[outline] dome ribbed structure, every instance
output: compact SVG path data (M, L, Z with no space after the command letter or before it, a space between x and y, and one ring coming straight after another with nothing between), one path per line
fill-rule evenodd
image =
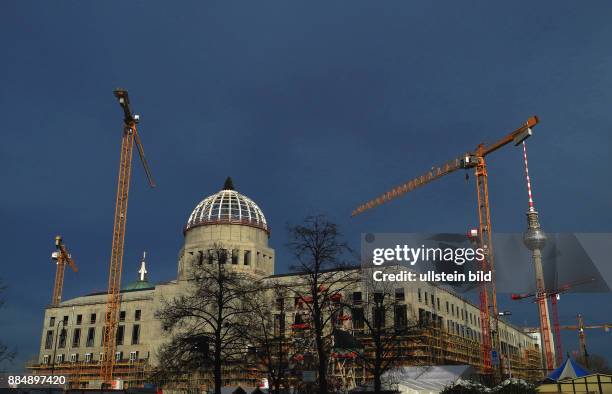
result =
M192 228L205 225L224 224L236 224L249 226L259 228L269 233L269 229L265 218L262 211L254 201L238 192L234 188L232 180L229 176L225 182L223 189L215 194L208 197L203 200L198 204L190 215L184 230L185 232Z

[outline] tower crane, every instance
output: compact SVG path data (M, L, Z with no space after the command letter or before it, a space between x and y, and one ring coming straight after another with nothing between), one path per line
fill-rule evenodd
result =
M121 276L129 190L132 165L133 146L136 145L148 182L151 187L155 186L144 152L137 128L140 117L132 112L127 90L117 89L114 94L124 112L123 127L116 201L109 275L107 298L105 313L105 324L103 334L103 345L101 362L100 379L103 385L107 386L111 384L115 359L114 355L116 347L115 334L117 326L120 303L120 296Z
M52 258L56 263L56 271L51 305L55 306L59 305L62 296L64 277L66 262L75 273L79 271L75 263L63 242L61 235L57 235L55 238L56 251L52 253Z
M499 346L495 339L498 329L498 315L494 277L494 267L491 230L491 223L488 190L488 175L485 157L512 142L517 146L532 134L532 129L539 121L537 116L532 116L520 127L491 145L480 144L472 151L464 154L438 167L434 167L429 171L422 175L398 186L379 196L359 206L351 214L355 216L401 196L415 189L460 169L469 169L474 168L476 177L478 216L479 214L478 244L484 250L485 256L481 263L482 271L492 271L492 279L489 285L483 283L479 288L481 326L483 339L481 344L484 372L488 374L492 373L492 349ZM491 335L490 319L491 313L489 307L493 309L493 335Z
M557 367L563 363L563 353L558 311L558 300L560 299L560 295L568 291L574 287L594 281L596 278L589 278L568 282L560 286L556 289L543 291L544 293L551 301L551 308L553 320L553 329L556 360ZM538 292L530 292L532 293L516 294L511 294L511 300L521 300L529 298L536 298L536 303Z
M562 330L567 330L578 331L579 342L580 350L585 361L585 366L588 370L589 364L588 360L589 356L586 346L586 340L585 329L602 329L608 332L612 329L612 323L605 323L589 325L585 325L582 315L578 313L577 318L577 325L561 325L558 327ZM540 328L523 328L524 332L531 333L538 333Z

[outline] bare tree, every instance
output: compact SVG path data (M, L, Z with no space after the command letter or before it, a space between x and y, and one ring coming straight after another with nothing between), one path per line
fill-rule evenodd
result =
M337 302L342 291L353 283L357 267L348 265L346 259L353 259L353 252L344 240L336 224L330 222L328 218L322 215L306 217L302 224L289 227L289 241L287 245L297 262L290 268L298 274L298 283L294 283L286 287L288 291L292 292L301 303L309 319L310 330L314 343L315 360L318 377L318 393L323 394L328 393L328 361L331 350L331 337L333 330L332 320L341 304Z
M283 296L285 292L278 283L270 283L251 293L245 305L248 312L240 327L244 335L248 338L251 351L249 355L249 361L253 361L264 369L267 376L271 392L276 394L280 392L288 366L288 357L284 334L285 323L284 318L284 300ZM274 301L277 305L279 314L272 317L271 305Z
M407 355L402 354L401 338L411 329L417 327L416 323L408 320L408 312L403 288L395 288L394 282L380 281L373 280L372 270L363 268L362 290L363 298L359 300L354 300L350 306L356 338L361 345L363 350L357 354L357 363L363 367L366 373L373 376L373 388L375 393L380 393L382 389L382 375L389 370L397 365ZM394 270L394 267L384 267L383 270Z
M240 320L245 314L245 301L251 289L252 279L234 271L228 267L229 261L228 251L220 244L216 244L206 252L197 252L193 266L188 268L187 293L171 300L162 300L163 307L155 313L161 322L164 330L172 336L169 343L161 347L159 354L160 365L156 372L159 379L180 379L190 372L205 371L212 366L215 394L220 394L223 381L224 368L238 367L244 360L247 346L247 341L239 328Z
M12 362L16 355L16 351L12 350L10 350L8 346L1 342L0 343L0 365L5 362ZM0 279L0 294L5 291L6 287L7 286L3 285L2 281ZM0 298L0 309L4 304L4 300Z

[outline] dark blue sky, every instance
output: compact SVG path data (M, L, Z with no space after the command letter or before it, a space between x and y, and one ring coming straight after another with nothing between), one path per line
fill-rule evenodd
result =
M285 247L285 224L299 222L306 214L324 212L338 222L356 248L362 232L463 232L477 223L474 182L457 173L356 219L349 218L351 210L361 202L483 142L491 142L522 124L533 113L542 119L529 143L530 168L542 224L548 232L611 232L612 65L612 2L482 2L301 2L62 2L4 1L0 6L0 45L2 49L0 103L2 116L0 228L3 250L2 277L9 286L0 320L0 340L19 347L19 363L35 355L39 346L43 308L50 300L54 267L49 260L55 234L62 233L80 269L77 275L67 270L64 299L106 287L121 129L121 112L111 92L117 86L129 89L134 110L142 115L141 136L159 188L149 191L139 162L134 164L124 264L124 282L134 280L141 251L148 251L150 277L155 282L174 278L183 225L192 209L202 198L219 190L227 174L233 176L237 189L258 202L272 227L271 245L277 250L277 272L286 271L289 263ZM495 231L520 232L525 228L526 195L520 150L508 147L489 157L493 225ZM560 303L562 321L573 324L576 312L582 312L588 322L612 321L612 295L568 296ZM602 353L612 360L611 333L587 332L591 353ZM514 310L513 322L536 325L535 305L504 305ZM564 333L565 349L577 349L576 333Z

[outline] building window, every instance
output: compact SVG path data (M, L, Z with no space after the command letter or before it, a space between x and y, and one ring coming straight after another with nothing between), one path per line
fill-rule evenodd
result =
M86 345L87 347L91 347L94 345L95 337L95 329L96 328L92 327L88 329L88 331Z
M402 288L398 288L396 289L395 290L395 300L398 301L403 301L405 300L405 296L404 289Z
M209 264L212 264L214 260L214 250L210 249L209 249L207 255L207 259Z
M218 251L218 256L219 264L226 264L227 262L228 256L228 252L226 249L222 249Z
M384 328L386 324L385 319L385 309L382 307L374 307L372 310L373 319L374 327L379 328Z
M355 304L358 304L362 302L362 292L353 292L352 296L354 305Z
M130 352L130 356L129 360L132 362L136 361L138 358L138 351L132 351Z
M82 315L80 314L78 315L77 316L76 325L81 325L82 323Z
M68 316L63 316L63 325L65 328L68 324Z
M136 310L135 313L135 320L138 321L141 319L141 310Z
M244 252L243 260L243 264L246 265L250 265L251 263L251 251L248 251L248 250Z
M101 362L105 360L105 358L104 353L100 353L99 356L99 361Z
M406 328L407 326L407 306L405 305L395 305L394 310L394 325L396 330L402 330Z
M421 308L419 308L418 315L418 321L421 326L423 326L427 324L426 319L425 310Z
M428 305L428 294L426 291L424 294L425 302L425 304Z
M95 324L96 322L96 315L97 314L93 313L91 314L90 315L90 324Z
M285 329L285 315L283 314L278 314L274 316L274 335L275 337L279 337L284 333Z
M72 343L72 347L78 347L80 346L80 342L81 330L80 328L75 328L73 334Z
M277 297L275 302L275 306L277 310L282 311L280 310L284 310L284 298L280 297Z
M364 327L364 315L363 308L352 308L351 312L352 316L353 326L354 329L363 329Z
M60 354L56 356L56 363L62 363L64 360L64 355L62 354Z
M55 323L55 317L50 317L49 320L49 325L50 327L54 327Z
M88 363L92 361L92 353L86 353L85 356L85 362Z
M447 301L445 302L446 308L446 312L448 315L449 311L449 302Z
M440 300L438 296L437 301L437 308L439 311L440 307Z
M132 335L132 344L139 344L140 327L139 325L135 325L133 326Z
M44 355L43 358L43 363L44 365L48 365L49 363L50 356L48 355Z
M375 304L382 304L384 300L384 293L380 292L375 292L374 295L374 300Z
M45 349L51 349L53 346L53 330L48 330L46 334L45 341Z
M436 308L435 307L435 303L434 301L435 299L434 294L431 294L431 303L432 307Z
M124 322L125 320L126 315L126 311L120 311L119 320L120 322Z
M122 359L122 353L124 352L118 351L115 354L115 361L121 361Z
M61 348L65 348L66 344L66 339L67 333L65 329L63 329L60 331L59 338L59 343L58 347Z
M123 345L124 339L124 328L126 328L122 325L120 325L117 327L116 338L116 345Z
M421 302L422 302L422 299L421 290L422 289L418 288L418 301Z
M74 353L72 354L71 354L70 358L70 362L74 363L78 362L78 354Z
M233 265L237 265L239 261L239 250L235 249L233 250L232 251L232 263Z

